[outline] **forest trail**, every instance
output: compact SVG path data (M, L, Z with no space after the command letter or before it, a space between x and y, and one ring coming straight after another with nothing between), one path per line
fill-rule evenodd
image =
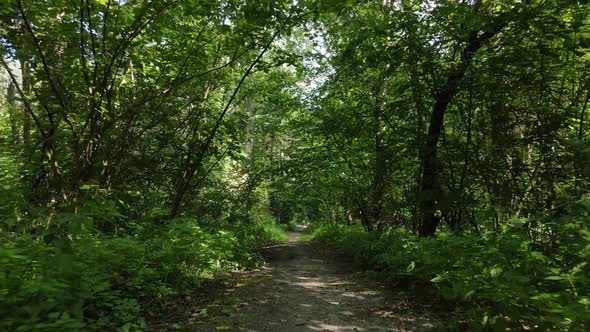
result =
M289 241L262 248L262 253L268 263L265 267L255 271L236 274L237 281L213 304L209 304L204 315L198 313L202 308L197 307L192 309L193 314L187 322L174 324L175 330L190 331L245 331L249 332L334 331L410 331L427 329L433 326L431 308L415 300L410 294L389 289L383 285L360 277L351 262L333 253L321 244L308 242L300 242L299 239L304 229L301 225L298 231L289 233Z

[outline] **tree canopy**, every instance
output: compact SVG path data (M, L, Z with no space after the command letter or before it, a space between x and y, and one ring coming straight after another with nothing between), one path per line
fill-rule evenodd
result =
M468 316L481 328L531 327L560 330L586 330L590 323L590 180L590 4L585 0L413 0L353 1L315 0L131 1L113 0L47 1L17 0L0 3L0 263L0 327L5 330L48 331L108 329L143 330L143 319L182 295L182 285L199 285L220 270L256 266L253 248L282 236L281 224L313 223L319 237L371 262L370 266L396 279L416 278L438 289L446 302L482 304ZM498 290L509 294L491 305Z

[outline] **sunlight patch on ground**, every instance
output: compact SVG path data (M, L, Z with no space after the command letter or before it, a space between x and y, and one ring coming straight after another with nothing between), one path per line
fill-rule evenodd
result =
M367 290L359 292L359 294L369 296L374 296L379 295L379 292L376 291Z
M366 298L355 293L351 292L344 292L346 293L342 293L341 296L352 298L360 299L361 300L365 300Z
M291 284L302 287L308 289L321 288L325 288L336 287L346 285L349 283L345 282L332 282L312 281L309 281L305 282L295 282Z
M367 331L367 330L358 326L352 326L334 325L319 321L312 321L312 325L307 325L306 327L313 331L331 331L335 332L348 331L359 331L357 332Z
M311 281L309 282L299 282L293 283L294 285L302 287L307 289L322 288L326 288L330 287L330 285L323 282Z

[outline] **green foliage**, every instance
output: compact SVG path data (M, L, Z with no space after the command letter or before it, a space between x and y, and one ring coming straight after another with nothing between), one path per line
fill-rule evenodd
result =
M251 254L252 246L283 238L284 234L271 218L261 219L255 216L255 223L246 222L206 231L196 219L186 217L172 220L137 219L133 228L120 228L117 235L100 234L95 227L103 228L106 216L115 218L116 214L105 204L90 204L76 213L52 215L42 227L38 219L33 225L44 228L34 235L1 232L0 261L0 329L8 331L46 331L109 330L141 330L144 325L143 317L158 310L168 302L180 297L190 295L192 289L212 280L218 272L255 266L259 260ZM58 238L57 233L67 233Z
M583 331L590 327L590 267L588 261L590 250L590 230L586 222L590 211L590 196L586 196L573 205L569 215L561 217L568 223L555 225L553 242L556 247L546 246L541 243L530 240L522 221L518 220L498 234L490 233L485 236L442 234L434 238L420 238L403 229L391 229L381 234L365 232L360 226L352 226L325 224L316 227L313 232L314 237L333 245L343 252L366 264L368 268L376 270L390 282L420 285L431 285L443 301L462 305L471 318L471 328L478 329L488 327L498 331L510 327L524 328L534 326L542 330L549 329Z
M256 239L252 243L259 243L270 240L274 242L288 240L284 229L278 224L273 221L275 220L268 208L270 203L268 194L266 190L260 187L252 194L258 198L258 203L252 208L251 212L252 224L258 228L250 233L255 234L260 237Z
M137 330L143 327L142 317L194 286L201 286L221 271L252 266L260 262L251 249L267 242L286 240L285 230L312 219L346 223L353 226L322 226L311 231L395 281L409 281L434 285L444 300L469 305L480 327L588 328L588 178L590 174L589 122L590 8L585 1L447 0L361 1L343 0L203 1L47 1L17 0L0 8L0 330ZM419 239L413 235L417 230L426 236L441 232L437 238Z
M0 215L13 215L17 211L21 204L23 199L23 194L22 187L19 181L19 164L15 155L11 152L0 148L0 191L3 194L0 194Z

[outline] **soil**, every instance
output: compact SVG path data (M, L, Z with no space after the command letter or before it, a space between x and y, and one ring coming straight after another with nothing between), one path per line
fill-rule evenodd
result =
M277 332L342 331L404 331L431 330L436 324L437 316L428 300L403 291L394 289L364 276L353 262L338 255L319 243L298 241L305 227L301 226L298 230L289 234L289 241L262 248L261 253L268 262L265 267L255 271L235 273L232 277L231 287L210 291L209 300L199 303L193 303L172 321L150 325L149 331L214 331Z

